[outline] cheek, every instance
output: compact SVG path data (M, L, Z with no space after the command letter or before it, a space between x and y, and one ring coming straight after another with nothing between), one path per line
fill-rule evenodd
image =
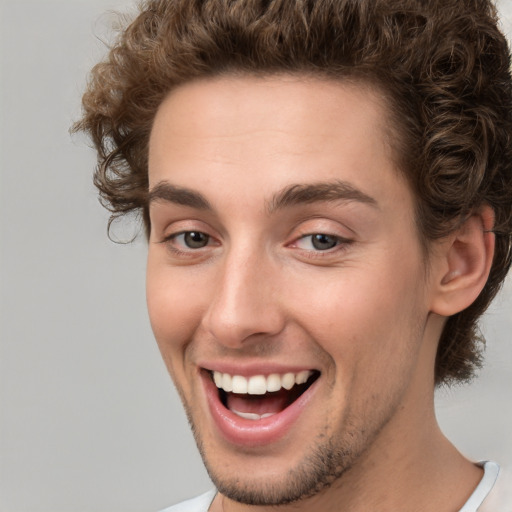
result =
M146 288L147 306L152 329L162 355L170 371L177 361L183 361L185 351L199 324L201 316L201 296L200 287L195 286L188 281L184 283L177 273L173 272L168 268L152 265L149 259L148 266Z
M400 273L396 274L396 268L389 265L344 269L336 274L318 278L307 287L307 293L302 299L295 302L295 311L293 315L328 354L348 371L355 372L362 366L369 371L398 364L411 349L412 339L418 337L422 315L428 313L422 309L423 298L420 277L414 268L402 268Z

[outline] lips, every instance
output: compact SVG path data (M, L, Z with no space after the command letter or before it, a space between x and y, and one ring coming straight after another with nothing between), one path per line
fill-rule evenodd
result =
M212 416L218 428L227 440L233 443L247 446L271 443L281 438L295 423L314 392L314 385L321 373L315 370L288 371L281 373L242 375L215 370L203 372L203 380Z

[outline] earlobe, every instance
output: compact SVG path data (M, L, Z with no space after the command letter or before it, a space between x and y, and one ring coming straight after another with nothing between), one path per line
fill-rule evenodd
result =
M435 289L431 311L443 316L450 316L459 312L471 305L478 296L486 283L492 263L494 253L495 237L492 231L494 224L494 211L488 206L482 206L479 210L472 214L456 232L443 242L441 252L438 256Z

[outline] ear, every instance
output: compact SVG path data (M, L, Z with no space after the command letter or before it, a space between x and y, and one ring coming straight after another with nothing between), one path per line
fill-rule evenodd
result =
M494 225L494 211L488 206L482 206L479 210L472 214L458 230L440 243L439 252L436 250L435 262L433 272L434 283L431 311L443 316L451 316L470 306L478 296L486 283L490 270L494 254L495 238L491 231Z

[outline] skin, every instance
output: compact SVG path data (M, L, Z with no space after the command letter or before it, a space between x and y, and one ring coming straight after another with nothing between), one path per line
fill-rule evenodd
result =
M176 195L154 194L150 206L151 227L147 272L147 298L151 323L164 360L183 401L208 470L220 492L210 510L273 510L272 504L294 500L278 510L423 511L455 511L464 504L481 477L481 471L461 456L442 435L435 419L433 401L435 352L445 318L477 292L457 293L456 283L473 268L463 241L446 240L432 251L428 271L414 221L414 198L398 172L384 131L387 117L383 97L368 87L290 76L263 77L224 77L189 83L173 91L159 108L151 135L149 153L150 192L162 187L182 191ZM285 436L265 445L240 446L226 439L213 421L202 381L204 367L213 364L264 366L268 364L313 368L321 372L311 399ZM345 184L358 193L347 199L299 201L272 208L281 192L292 185L310 186L320 184ZM337 245L327 251L314 248L311 234L329 234ZM194 231L209 235L205 247L191 248L182 233ZM479 217L469 225L470 233L482 231ZM195 195L184 199L183 187ZM197 193L207 204L197 203Z

